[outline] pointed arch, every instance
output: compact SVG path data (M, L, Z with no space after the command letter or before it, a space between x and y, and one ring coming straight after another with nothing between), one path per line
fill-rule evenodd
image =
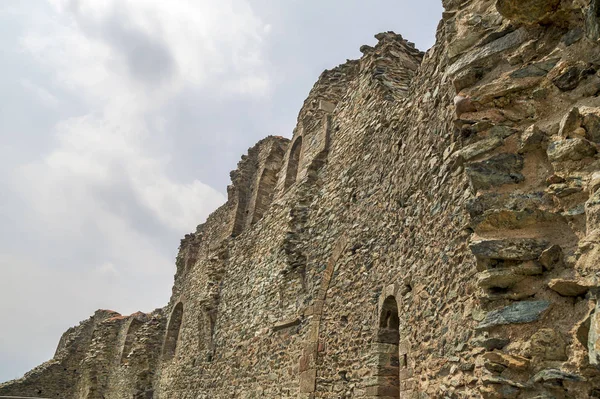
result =
M285 188L286 190L290 187L295 184L297 178L302 148L302 136L299 136L294 142L292 146L288 160L287 167L285 183Z
M165 361L171 360L175 355L181 327L183 316L183 312L184 310L182 302L178 302L175 306L173 310L168 324L162 351L163 359Z
M277 170L265 168L262 173L259 182L254 210L250 224L254 224L259 221L270 206L277 181Z
M125 339L122 350L121 355L120 364L127 364L129 360L129 356L133 348L134 342L135 344L136 334L143 324L143 321L137 318L133 318L129 324L126 334Z

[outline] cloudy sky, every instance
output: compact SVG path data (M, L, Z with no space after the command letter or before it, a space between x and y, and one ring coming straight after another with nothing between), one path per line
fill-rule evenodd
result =
M435 28L441 15L441 0L132 0L0 0L0 222L0 381L16 378L36 365L52 357L62 331L88 317L98 308L114 309L124 314L161 307L169 301L178 241L224 201L229 172L247 149L267 134L290 136L301 104L321 71L358 56L360 45L375 44L374 33L393 29L425 50L433 44Z

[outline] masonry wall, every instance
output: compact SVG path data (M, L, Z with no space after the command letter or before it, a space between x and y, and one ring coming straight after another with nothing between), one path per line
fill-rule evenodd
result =
M150 315L138 314L126 317L101 312L68 334L62 340L54 360L16 381L0 385L0 394L35 394L36 389L66 397L157 398L600 398L600 307L597 303L600 165L600 78L597 73L600 63L600 4L589 0L447 0L436 43L425 55L395 32L377 34L378 45L361 47L363 57L322 73L301 110L292 140L270 136L249 150L233 173L227 202L181 242L172 297L167 307ZM79 370L68 374L52 365L68 363Z

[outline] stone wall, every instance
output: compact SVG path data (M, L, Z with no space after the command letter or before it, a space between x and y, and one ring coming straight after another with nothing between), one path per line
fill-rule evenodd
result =
M600 14L597 0L447 0L434 47L424 54L393 31L376 35L378 45L361 47L363 57L322 73L301 110L292 140L270 136L249 150L233 172L228 201L181 242L172 297L165 309L125 317L104 310L64 335L55 358L16 381L0 385L0 395L10 394L92 398L500 398L600 398L600 307L597 303L600 248L600 76Z

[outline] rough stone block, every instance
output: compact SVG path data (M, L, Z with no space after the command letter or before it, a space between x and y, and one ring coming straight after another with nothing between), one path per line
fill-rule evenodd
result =
M466 171L475 190L484 190L500 186L506 184L516 184L521 182L525 179L521 172L523 168L523 158L519 154L499 154L480 162L469 163L466 167Z
M590 287L586 284L576 280L553 279L548 283L548 287L563 296L570 296L574 297L581 296L588 292Z
M550 305L550 301L526 301L518 302L514 304L488 313L485 318L477 327L479 330L491 328L502 325L515 324L530 323L538 320L543 312L547 310Z
M547 18L557 10L561 0L498 0L496 3L496 8L504 17L516 22L528 24L532 24L537 23Z
M541 254L549 245L548 241L542 239L524 238L518 239L495 240L480 240L472 241L469 246L472 252L476 257L484 259L499 259L515 261L523 261L537 259Z
M597 151L595 146L587 140L579 138L572 138L574 139L569 139L551 142L547 150L548 159L553 162L577 161L594 156Z

